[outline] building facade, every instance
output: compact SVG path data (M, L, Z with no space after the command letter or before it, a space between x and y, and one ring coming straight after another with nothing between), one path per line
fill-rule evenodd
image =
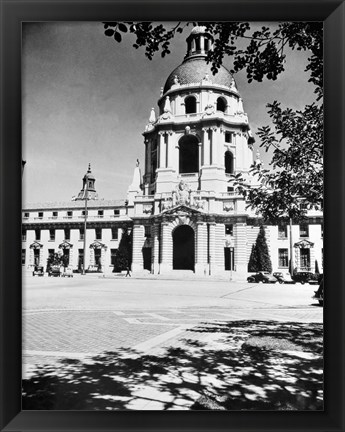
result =
M215 76L211 73L211 65L206 63L207 52L212 46L212 38L202 26L193 29L187 40L187 53L182 63L170 74L160 92L157 112L152 108L144 133L145 161L142 174L138 160L125 201L107 201L98 199L90 166L84 177L81 191L72 202L29 205L23 211L23 235L22 264L29 269L36 264L45 265L49 254L58 250L67 255L71 266L79 270L84 258L85 212L86 216L87 268L96 268L104 272L111 272L123 232L130 233L132 241L132 273L151 272L155 274L164 274L178 270L188 270L200 275L226 274L231 271L240 278L247 275L249 258L262 222L254 212L248 211L244 198L231 185L232 175L240 173L250 182L254 182L249 173L253 158L253 138L240 94L232 74L223 65ZM291 257L296 269L322 270L323 256L323 223L322 212L309 213L306 223L292 226L293 256L290 257L290 234L286 223L279 226L266 225L265 230L273 267L277 271L287 271Z

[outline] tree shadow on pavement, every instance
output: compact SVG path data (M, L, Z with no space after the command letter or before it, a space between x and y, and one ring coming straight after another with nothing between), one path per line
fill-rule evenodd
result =
M246 321L235 321L220 324L206 323L188 331L190 338L179 342L182 346L165 348L151 355L141 353L131 349L120 349L116 352L108 352L84 361L65 359L57 365L39 365L30 378L23 380L23 410L123 410L140 409L146 404L154 402L157 410L178 409L275 410L323 410L322 394L323 380L323 361L320 355L304 358L294 353L306 351L316 354L320 352L321 325L311 324ZM291 340L299 349L290 352L268 349L250 343L251 337L260 335L269 336L270 332L277 339ZM206 333L215 340L221 335L221 342L219 346L197 339Z

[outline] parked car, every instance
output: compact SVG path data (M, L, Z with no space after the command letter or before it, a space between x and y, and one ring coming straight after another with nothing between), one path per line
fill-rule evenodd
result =
M255 273L257 274L252 275L247 278L247 282L258 283L258 282L269 283L277 283L278 281L278 279L271 274L271 273L263 271L259 272Z
M37 275L38 276L44 276L44 267L42 266L35 266L33 272L33 276Z
M295 282L298 282L302 284L308 283L311 284L318 284L318 275L308 271L304 271L302 272L298 272L294 275L292 277Z
M276 277L279 282L279 283L294 284L295 282L291 277L291 275L290 274L286 272L287 273L279 272L275 272L274 271L273 276Z
M73 268L69 266L68 268L67 266L61 274L62 277L73 277Z
M61 267L57 265L54 265L50 267L48 271L48 276L59 277L61 276Z

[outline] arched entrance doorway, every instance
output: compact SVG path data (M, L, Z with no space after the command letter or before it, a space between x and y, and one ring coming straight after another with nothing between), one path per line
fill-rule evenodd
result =
M173 233L173 270L194 270L195 258L195 251L194 230L188 225L183 225L176 228Z

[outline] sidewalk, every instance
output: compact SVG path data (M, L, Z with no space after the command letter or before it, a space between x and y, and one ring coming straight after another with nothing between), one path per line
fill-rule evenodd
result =
M33 377L24 382L24 409L53 409L158 410L219 409L258 409L309 410L322 409L322 324L282 323L271 321L238 320L232 321L205 322L190 328L178 328L159 338L128 348L121 348L116 351L78 358L55 359L55 363L26 371ZM264 345L258 346L259 340L264 340Z
M323 368L322 349L322 331L323 309L311 299L314 287L219 282L181 281L139 280L128 278L100 279L92 275L69 279L59 278L32 278L24 285L23 322L23 356L24 390L23 409L102 410L183 410L196 409L257 410L309 410L322 409Z

